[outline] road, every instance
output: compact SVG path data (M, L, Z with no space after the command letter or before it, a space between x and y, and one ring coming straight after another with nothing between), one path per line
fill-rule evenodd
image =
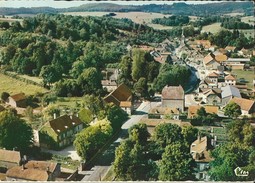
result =
M97 158L97 160L94 165L90 170L88 170L81 172L81 173L85 174L84 179L83 177L82 181L100 181L106 175L112 164L114 160L116 146L117 148L121 141L128 137L128 129L135 124L136 124L145 116L146 116L150 108L156 107L159 103L160 102L148 102L146 101L141 104L136 111L136 113L130 117L130 119L125 122L122 126L121 128L122 130L117 140L113 142L110 146L101 156Z

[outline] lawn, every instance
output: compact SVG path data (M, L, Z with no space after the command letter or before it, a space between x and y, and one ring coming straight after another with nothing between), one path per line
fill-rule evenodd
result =
M237 75L237 77L238 79L243 78L248 82L246 83L248 87L249 88L253 88L253 79L255 79L255 75L254 71L237 70L236 70L233 70L231 73L235 75Z
M42 87L36 86L37 85L28 84L22 81L20 81L5 75L1 73L0 74L0 93L5 92L7 92L11 94L15 94L20 92L24 92L27 95L33 95L39 92L42 93L44 93L48 91L48 90Z
M82 98L83 97L58 97L58 98L55 104L61 107L66 108L75 108L79 106L80 104L81 106Z
M246 17L242 17L241 20L241 21L249 24L254 25L254 16L244 16Z

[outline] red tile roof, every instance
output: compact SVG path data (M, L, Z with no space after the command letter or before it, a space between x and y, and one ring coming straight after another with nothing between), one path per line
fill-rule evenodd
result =
M19 93L11 96L9 97L11 98L15 101L18 102L16 101L20 101L26 99L25 94L23 93Z
M255 101L247 99L235 97L230 101L236 102L234 103L238 104L241 108L241 110L249 111L255 104Z
M19 164L19 163L21 160L21 156L19 151L15 151L0 149L0 161L9 162L15 163Z

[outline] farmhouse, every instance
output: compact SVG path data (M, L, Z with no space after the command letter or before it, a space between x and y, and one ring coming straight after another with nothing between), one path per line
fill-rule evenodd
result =
M216 70L219 65L220 67L220 63L215 59L215 55L213 53L209 53L203 60L204 66L208 69L212 69Z
M255 101L247 99L235 97L230 101L232 101L239 105L241 109L242 115L249 115L247 116L254 114L255 114Z
M210 89L203 91L203 98L205 99L203 99L206 104L211 105L220 105L221 103L221 90L217 88L213 88L215 89Z
M21 156L19 151L12 151L8 150L0 149L0 168L5 168L7 169L11 168L15 166L19 166L21 162Z
M226 76L225 79L225 83L228 85L236 85L236 78L232 75L230 74Z
M181 85L177 86L165 86L162 91L162 107L167 107L176 108L181 112L185 111L184 110L185 102L184 91Z
M207 173L207 171L209 167L209 162L213 160L210 156L209 153L209 142L207 136L201 138L201 137L199 134L197 140L192 143L190 148L190 152L192 156L196 163L197 167L197 171L195 175L198 180L209 180L209 176Z
M7 102L7 103L13 107L15 107L26 108L27 104L26 106L26 97L24 93L17 93L19 94L12 95L8 97Z
M237 50L237 48L233 46L226 46L225 49L226 51L231 52L236 52Z
M41 147L43 147L51 149L60 149L69 145L72 144L75 138L75 135L83 129L83 123L77 116L73 115L67 116L69 115L64 115L62 116L54 119L46 123L39 131L39 142Z
M132 92L131 91L125 84L121 84L113 91L105 97L104 98L105 102L109 103L113 103L115 105L119 106L125 111L129 114L131 114L133 110L132 96Z
M27 163L21 166L16 166L9 169L6 173L6 180L9 181L53 181L59 176L61 172L59 163L48 162L44 161L28 161Z

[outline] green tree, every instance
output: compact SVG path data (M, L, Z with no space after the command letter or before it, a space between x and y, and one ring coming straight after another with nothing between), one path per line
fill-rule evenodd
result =
M184 140L187 145L187 147L191 147L190 146L197 138L198 133L198 129L192 126L187 126L182 128L182 132L181 132L183 136Z
M7 149L12 150L14 147L23 152L26 152L28 149L33 143L33 134L31 126L30 126L23 120L13 114L12 112L8 111L4 111L0 113L0 147L3 147Z
M74 142L74 145L76 150L78 154L82 159L86 161L93 157L98 150L103 146L110 137L112 134L112 128L109 121L107 120L102 120L97 122L96 123L96 124L87 128L86 128L79 133L78 133Z
M10 94L6 92L2 92L1 97L2 101L6 101L10 95Z
M79 117L81 120L83 122L87 124L89 124L93 119L93 114L92 113L89 109L83 108L81 109L80 109L79 113Z
M45 65L47 66L43 66L40 72L40 75L39 76L43 78L43 82L45 85L49 85L61 79L61 75L62 76L58 69L54 66L50 65Z
M194 166L194 161L192 158L188 148L180 143L173 143L175 144L167 145L165 151L162 156L162 160L160 161L159 168L159 179L163 181L179 181L194 180L193 170Z
M113 129L114 133L118 131L121 127L124 122L128 119L128 114L123 110L119 107L114 105L112 106L111 106L107 109L106 116L107 118L110 122Z
M167 123L163 124L159 124L158 127L157 125L154 132L152 136L152 141L153 141L155 145L153 149L154 153L158 155L161 155L168 144L169 145L173 143L182 142L183 142L182 130L178 125Z
M234 143L230 143L224 144L218 147L214 150L212 151L212 155L214 159L210 164L211 169L209 170L209 174L212 180L217 181L233 181L250 180L254 180L251 178L255 176L251 174L253 176L248 176L247 178L243 177L239 177L235 175L234 170L235 168L240 167L244 169L250 165L251 165L249 159L250 155L252 151L250 147L244 146L241 144ZM253 166L253 170L254 172L254 168Z
M129 139L134 142L138 143L142 145L145 145L147 143L147 139L149 136L148 130L147 129L147 125L143 123L139 123L139 124L134 125L128 129L129 135Z
M134 89L136 94L142 97L147 97L149 96L148 91L148 87L146 78L142 77L134 84Z
M255 146L255 130L250 123L244 120L234 120L236 121L232 121L227 127L227 129L229 140L233 142L242 144L248 146Z
M101 81L102 77L101 73L95 68L91 67L89 68L84 70L82 74L80 75L78 79L78 83L81 87L84 94L100 94L102 90L102 86Z
M144 69L146 66L145 54L147 54L143 51L138 49L134 49L133 51L132 49L132 61L133 59L132 68L132 74L131 72L132 78L133 80L138 81L139 79L140 78L145 76L145 74L146 70Z
M234 102L229 102L224 109L224 115L234 118L236 118L241 115L241 109L239 105Z

